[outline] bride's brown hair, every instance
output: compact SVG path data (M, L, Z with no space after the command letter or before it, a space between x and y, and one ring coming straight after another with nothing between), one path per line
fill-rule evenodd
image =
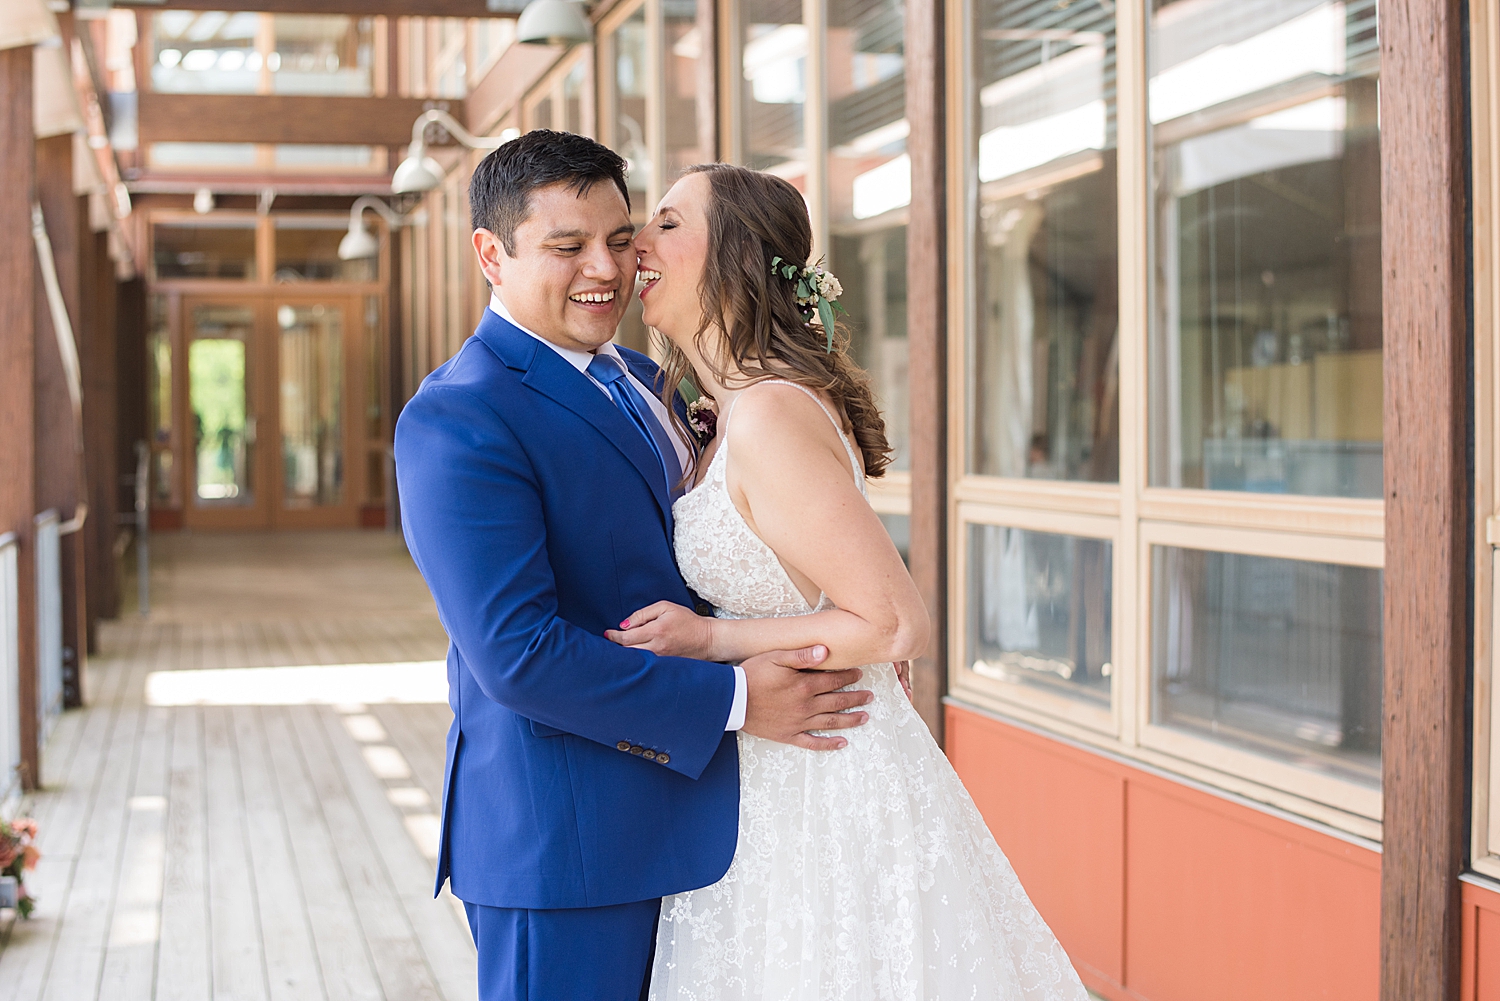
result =
M796 282L772 273L773 257L801 265L812 252L812 230L802 193L782 178L734 165L711 163L689 167L684 174L701 173L708 178L711 194L707 211L708 245L699 291L704 320L694 335L702 359L722 385L732 366L749 379L747 385L779 377L825 394L848 418L868 476L880 477L889 464L891 447L867 377L848 355L848 331L836 323L831 352L823 328L810 326L795 299ZM693 373L686 355L670 342L665 363L664 397L670 406L671 392ZM703 351L704 335L713 326L724 332L722 358Z

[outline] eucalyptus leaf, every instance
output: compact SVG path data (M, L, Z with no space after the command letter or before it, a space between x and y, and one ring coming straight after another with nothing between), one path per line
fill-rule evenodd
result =
M818 309L821 322L824 328L827 339L827 353L832 353L833 347L834 321L832 306L828 300L819 298Z

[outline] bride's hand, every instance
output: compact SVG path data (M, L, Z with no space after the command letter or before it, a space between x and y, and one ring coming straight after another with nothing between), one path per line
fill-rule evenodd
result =
M713 660L713 619L697 615L692 609L663 600L634 612L622 623L620 630L606 630L604 637L622 646L643 648L659 655L688 657L705 660Z

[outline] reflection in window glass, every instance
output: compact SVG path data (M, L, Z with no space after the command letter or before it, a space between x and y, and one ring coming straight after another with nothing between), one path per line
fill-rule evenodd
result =
M1114 4L1061 4L1048 0L977 0L972 33L977 81L972 115L974 142L969 153L977 187L974 262L975 293L970 359L968 468L981 475L1109 482L1118 481L1118 303Z
M802 23L802 3L798 0L744 0L738 6L741 21L742 121L741 147L745 166L778 174L805 192L807 171L803 121L806 92L807 27Z
M201 224L191 220L156 224L153 228L153 261L156 278L206 278L256 280L256 232L254 219L239 220L220 220Z
M1110 705L1112 666L1112 542L987 525L969 525L969 559L968 664L980 676L1060 694L1105 708Z
M195 426L194 439L195 463L194 504L200 507L246 507L254 504L253 457L256 430L253 416L248 409L247 390L250 376L248 347L254 337L255 311L249 306L205 304L193 307L190 320L188 356L189 405Z
M686 166L716 159L709 138L714 135L716 111L714 100L716 89L713 77L713 59L704 57L705 46L713 46L712 5L691 0L662 0L665 37L664 69L666 78L664 123L666 156L665 182L668 187Z
M1379 497L1382 479L1381 240L1376 17L1375 0L1281 0L1248 5L1236 0L1157 0L1151 22L1150 114L1155 143L1155 242L1150 431L1151 483L1158 486L1361 497Z
M280 94L346 96L370 96L373 92L373 18L334 14L330 15L273 15L275 48L268 58L268 66L272 70L273 92Z
M339 244L348 231L347 222L330 220L306 220L293 217L278 217L275 221L276 282L283 283L314 280L371 281L376 279L377 257L345 261L338 258Z
M627 179L632 215L638 222L646 219L653 208L647 204L651 176L653 168L647 136L647 106L648 62L645 9L643 4L608 37L606 50L613 63L613 85L607 92L611 106L605 110L602 140L627 160Z
M588 81L586 61L578 60L562 81L561 105L562 111L561 120L555 127L571 133L582 134L586 132L584 124L583 107L584 91Z
M1382 687L1382 573L1376 569L1153 546L1151 658L1154 689L1153 721L1273 756L1301 766L1371 785L1379 785Z
M281 451L283 470L283 504L288 508L306 508L340 504L343 498L344 465L342 309L323 305L282 305L276 311L280 342L279 354Z
M906 317L906 209L910 199L910 166L906 151L904 52L904 5L898 0L833 0L828 9L828 136L829 218L831 229L830 266L841 279L855 357L870 374L894 450L893 469L910 469Z

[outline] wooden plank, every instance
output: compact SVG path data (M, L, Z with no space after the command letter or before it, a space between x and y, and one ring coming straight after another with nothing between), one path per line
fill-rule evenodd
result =
M944 0L907 0L905 50L909 71L906 75L906 104L911 131L906 144L911 161L911 199L907 237L908 328L911 423L911 461L910 570L932 621L928 653L913 664L912 680L914 704L937 739L942 743L942 700L947 688L947 515L948 509L947 262L947 208L944 64Z
M202 711L196 708L172 709L173 727L167 813L166 854L156 990L156 1001L200 1001L213 997L209 939L211 914L208 906Z
M358 913L360 924L386 997L414 1001L440 1001L441 996L397 892L364 825L345 778L333 756L316 708L296 705L289 713L328 828L339 833L338 861Z
M373 776L336 713L326 709L318 713L324 725L325 733L364 825L394 886L406 916L416 935L428 965L446 1001L471 1001L476 997L477 981L476 955L466 922L461 921L449 903L433 897L430 889L435 878L435 861L425 858L404 826L403 819L387 798L385 784Z
M1392 0L1381 8L1381 117L1386 545L1384 606L1383 837L1381 929L1381 997L1386 1001L1453 1001L1460 987L1460 896L1457 878L1465 866L1467 625L1472 611L1468 591L1467 355L1466 338L1466 113L1462 3L1457 0Z
M240 769L244 821L249 831L248 846L263 945L267 984L271 1001L320 1001L325 997L301 886L297 878L292 851L265 740L261 709L250 707L236 707L229 710Z
M35 409L35 257L30 234L30 203L34 188L34 140L31 48L24 46L0 50L0 183L8 195L0 200L0 332L0 447L0 528L0 533L15 532L19 541L18 592L18 653L21 666L19 700L22 706L36 705L36 648L35 561L32 540L36 498L34 431ZM24 711L19 715L23 787L32 788L40 776L36 714Z
M99 998L150 998L152 993L160 928L166 858L168 790L173 711L155 706L143 710L144 718L127 819L99 993Z
M208 878L214 999L265 1001L269 996L265 980L255 884L252 875L239 766L229 719L229 708L210 707L203 709L206 787L205 812L208 847Z
M139 96L139 129L142 144L171 141L407 145L415 119L430 105L462 113L459 102L392 97L344 97L285 95L200 95L141 92Z
M329 1001L384 1001L372 958L360 930L358 914L338 862L339 848L319 806L318 793L308 776L286 708L268 707L260 712L296 868L312 930L314 944Z

